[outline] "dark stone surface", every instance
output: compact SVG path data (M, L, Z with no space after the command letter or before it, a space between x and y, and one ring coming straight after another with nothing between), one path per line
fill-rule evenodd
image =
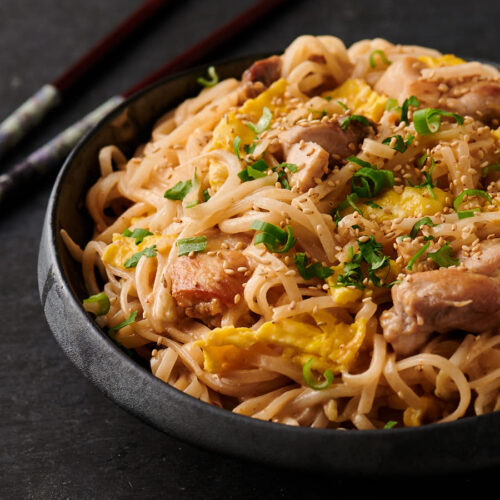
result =
M36 285L36 260L42 220L50 188L50 180L10 208L0 207L0 302L3 354L0 369L0 498L317 498L323 490L337 496L343 486L356 493L350 482L338 477L321 478L267 468L202 451L168 437L121 410L90 385L64 355L51 336L42 313ZM365 37L383 36L393 41L424 44L467 57L500 60L496 23L500 13L500 2L481 0L468 4L454 0L409 2L386 0L376 2L312 0L292 3L281 13L215 56L220 57L271 51L284 46L301 33L336 34L349 43ZM50 80L138 4L140 0L88 0L81 2L65 0L0 0L0 118L5 116L41 85ZM20 158L116 92L120 92L248 5L253 1L210 1L188 0L181 3L105 65L69 99L67 107L52 114L41 129L0 164L0 172L8 163ZM478 476L446 479L446 485L485 485L491 476L487 472ZM424 479L419 482L423 489L431 484Z

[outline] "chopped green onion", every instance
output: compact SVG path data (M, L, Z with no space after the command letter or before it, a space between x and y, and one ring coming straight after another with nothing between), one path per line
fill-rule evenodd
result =
M481 169L481 177L486 177L489 173L496 172L500 171L500 153L498 153L498 163L489 165L486 166Z
M423 217L423 218L416 222L413 226L410 233L410 236L412 239L415 238L418 232L423 225L430 226L428 227L433 227L437 225L438 224L433 223L431 219L428 217Z
M94 314L99 317L108 313L110 308L110 302L108 297L105 292L101 292L101 293L89 296L88 298L83 300L83 306L86 311Z
M412 270L413 266L415 263L420 257L422 255L426 252L430 245L430 241L429 240L423 247L419 249L411 259L406 267L408 270Z
M244 145L243 148L246 154L250 155L254 152L256 147L258 144L259 143L255 142L251 145Z
M395 427L398 423L397 421L389 421L384 425L383 429L391 429Z
M248 127L257 135L263 132L269 128L272 118L272 113L266 105L263 109L263 112L260 118L256 124L251 123L247 123Z
M298 169L297 165L290 163L283 162L276 166L273 170L275 170L279 168L286 168L292 172L292 173L296 173L298 170Z
M194 200L184 205L186 209L187 208L192 208L197 205L198 205L199 201L198 200Z
M197 82L201 85L205 87L210 87L214 86L219 82L219 78L217 74L216 70L214 66L210 66L207 71L210 78L211 79L206 79L203 77L198 77Z
M390 147L395 150L399 152L404 153L414 140L414 135L409 135L406 142L400 134L387 138L382 141L382 145L383 144L389 145L394 137L396 139L394 145Z
M411 186L415 188L418 188L423 187L427 188L433 199L437 199L437 198L433 190L435 186L433 182L432 176L432 172L435 166L435 162L434 158L431 158L432 163L431 167L428 172L422 172L423 177L424 175L425 180L424 182L418 185L414 185L409 181L408 181Z
M452 257L452 250L450 246L449 247L449 242L446 242L440 249L435 252L429 252L426 256L435 262L441 267L448 267L458 265L460 264L460 260Z
M382 189L394 186L394 175L392 171L386 170L377 170L364 167L355 172L351 180L351 185L352 191L362 198L370 198L378 195Z
M337 100L337 102L343 109L347 111L349 109L347 105L346 104L339 100Z
M457 114L434 108L423 108L414 112L413 119L415 130L421 135L428 135L437 132L441 126L441 116L453 117L459 125L462 125L464 121L463 117Z
M265 172L269 167L267 163L263 159L259 159L258 161L241 171L236 175L240 178L242 182L247 182L259 178L266 177L267 174Z
M211 197L208 191L208 189L205 189L202 193L204 202L207 202Z
M363 282L364 278L363 271L361 266L364 262L369 265L368 272L368 277L375 286L382 286L380 280L375 274L376 270L389 266L389 257L383 254L382 245L376 241L377 240L371 235L368 240L363 242L358 239L359 253L354 255L353 247L349 247L349 254L351 261L344 263L344 274L337 277L337 283L343 286L354 286L360 289L364 288Z
M372 201L374 200L369 200L365 201L365 203L372 208L378 209L382 209L383 207L374 202Z
M323 97L325 100L330 101L332 100L332 96L327 96Z
M133 232L128 229L128 228L124 230L122 234L123 236L135 238L135 244L138 245L143 241L146 236L154 235L153 234L153 233L148 231L148 230L141 228L136 228Z
M370 122L369 121L366 117L359 115L354 114L346 117L342 119L340 123L342 130L347 130L348 127L352 120L358 121L359 122L363 125L367 127L371 126Z
M428 155L429 154L425 153L418 159L417 164L420 167L422 167L425 163L428 157Z
M238 159L241 160L240 153L240 148L241 138L238 136L236 136L233 142L233 150Z
M468 211L459 211L459 207L466 195L467 196L476 196L481 197L488 201L490 205L493 203L490 195L486 191L477 189L466 189L456 197L453 203L453 206L458 215L459 219L462 219L474 216L474 212L480 211L479 207Z
M355 156L349 156L347 159L348 162L354 163L362 167L376 169L377 167L373 165L366 161L362 160L359 158Z
M375 69L376 65L375 57L377 54L385 65L389 65L393 63L387 58L387 57L384 51L379 49L380 50L375 50L370 54L369 59L370 66Z
M176 241L176 245L178 248L178 256L188 255L192 252L196 253L204 251L207 245L207 236L200 236L198 237L193 237L181 239Z
M187 194L191 191L192 187L192 180L188 180L183 182L179 181L175 186L169 189L164 193L164 197L171 200L179 201L184 199Z
M401 110L401 108L398 104L398 102L397 100L393 98L389 98L386 103L385 109L386 111L399 110L397 109Z
M262 232L257 234L254 241L254 246L263 243L268 251L275 253L285 253L291 249L296 243L291 226L287 225L285 231L274 225L260 220L256 220L251 224L251 229Z
M323 390L328 388L332 384L334 376L331 370L329 369L326 370L323 375L325 379L323 382L317 382L311 371L314 360L315 359L311 358L304 364L303 369L303 377L306 385L314 390Z
M409 125L408 113L410 105L411 106L416 107L420 105L420 102L417 97L413 96L408 97L410 98L405 99L402 106L401 117L401 121L407 123L405 124Z
M139 261L142 256L149 258L155 257L157 254L157 249L155 244L150 247L148 247L141 251L134 254L128 259L125 261L124 266L126 268L133 268L137 266Z
M297 253L294 257L294 261L297 268L300 274L305 280L309 280L316 277L316 278L325 279L333 274L333 269L324 266L319 262L309 265L308 264L308 259L305 253Z
M137 311L133 311L127 319L115 326L109 329L109 333L110 335L115 333L122 328L129 325L135 321L138 313Z
M357 207L356 203L359 199L359 196L355 193L350 193L346 198L331 214L337 224L341 220L340 212L344 210L350 206L363 217L363 213L359 207Z

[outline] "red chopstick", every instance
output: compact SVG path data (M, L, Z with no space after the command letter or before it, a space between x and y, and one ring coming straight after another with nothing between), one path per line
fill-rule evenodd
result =
M0 176L0 204L15 194L19 193L27 185L50 174L57 169L81 136L130 95L163 77L202 61L207 55L250 27L281 5L291 0L260 0L253 6L234 18L217 30L192 46L144 79L121 94L112 97L79 121L63 131L46 144L28 156L25 160L9 169L6 173Z
M123 21L79 59L67 69L51 83L43 85L36 93L27 100L0 124L0 157L19 142L32 128L38 124L47 113L61 103L65 95L106 57L128 39L150 20L157 13L174 0L146 0Z

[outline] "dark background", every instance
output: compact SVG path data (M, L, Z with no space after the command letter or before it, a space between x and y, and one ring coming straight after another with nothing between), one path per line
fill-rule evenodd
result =
M160 433L119 408L91 386L64 356L49 332L39 302L36 279L36 263L41 226L52 178L31 193L19 198L13 207L0 207L0 332L3 350L0 359L0 498L11 498L318 498L324 490L328 496L357 495L366 481L308 475L271 469L202 451ZM500 61L498 37L500 2L483 0L471 2L451 0L409 2L389 0L369 1L306 0L293 2L215 55L214 59L263 52L279 51L302 33L337 35L348 44L363 38L383 37L395 42L427 45L468 58L479 58ZM0 120L43 84L50 81L141 2L137 0L0 0ZM110 60L71 96L65 107L52 114L41 129L0 164L0 172L110 96L125 89L251 4L255 0L186 0L180 2ZM474 477L448 478L438 481L448 488L474 486L480 479L483 489L492 475L486 472ZM381 488L391 495L398 494L394 482L370 482L370 486ZM436 482L424 478L406 483L413 488L428 488Z

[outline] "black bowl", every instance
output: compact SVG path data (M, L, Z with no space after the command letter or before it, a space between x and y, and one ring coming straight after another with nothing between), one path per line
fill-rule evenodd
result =
M85 194L99 176L97 156L100 147L115 143L126 153L131 153L138 144L147 140L153 123L161 114L199 91L196 77L205 74L206 68L200 68L175 77L166 79L133 96L111 113L83 138L67 159L52 191L45 219L38 263L39 290L45 314L51 330L64 351L85 376L115 402L162 431L208 449L264 463L296 468L341 473L385 476L397 474L413 475L470 472L500 465L500 412L444 424L436 424L415 428L369 431L339 431L293 427L244 417L199 401L173 388L155 377L146 369L125 355L107 336L81 306L82 299L87 296L79 264L71 258L60 236L60 229L64 228L78 244L84 245L92 233L92 222L84 207ZM217 71L221 77L239 76L255 57L217 65Z

